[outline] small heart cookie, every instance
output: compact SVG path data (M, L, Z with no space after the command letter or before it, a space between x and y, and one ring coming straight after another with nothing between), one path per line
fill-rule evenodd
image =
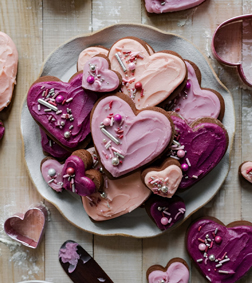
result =
M167 263L166 267L164 267L160 265L154 265L148 268L146 275L148 282L149 283L169 283L167 282L174 283L188 283L189 281L190 274L189 273L189 268L185 260L184 260L180 258L173 258Z
M120 92L113 96L107 96L99 100L95 105L91 113L91 131L94 143L101 162L104 169L112 178L117 178L133 171L151 162L167 150L173 135L173 126L169 117L169 113L160 108L153 107L141 111L137 111L131 99Z
M239 174L249 182L252 183L252 162L248 161L246 161L242 163L239 167Z
M180 163L176 160L172 158L168 158L168 159L164 161L162 165L159 167L153 167L145 169L142 174L142 177L146 186L155 194L157 194L160 196L170 198L174 195L176 191L179 186L182 179L182 172Z

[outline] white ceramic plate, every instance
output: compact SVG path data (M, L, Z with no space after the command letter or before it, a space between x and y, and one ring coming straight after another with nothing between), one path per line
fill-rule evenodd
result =
M178 52L183 58L188 59L196 63L200 69L202 74L202 86L206 88L211 88L216 90L224 97L226 108L225 116L223 122L228 132L230 140L230 144L226 154L222 160L215 169L210 172L204 179L200 181L189 190L181 195L185 202L186 206L186 212L184 221L197 210L211 200L223 183L229 171L229 156L235 130L235 119L233 99L230 93L221 83L205 58L196 47L185 39L176 35L164 33L156 29L141 25L115 25L92 34L82 36L75 38L64 44L54 51L46 60L41 71L41 75L48 75L55 76L66 82L76 71L76 65L78 57L81 51L86 48L93 45L101 45L109 48L114 42L123 37L130 36L135 36L144 40L149 44L157 51L168 49ZM40 142L40 137L39 128L31 116L29 112L25 101L22 108L21 121L21 128L24 144L25 159L29 173L34 183L42 197L54 204L67 220L82 229L100 235L122 235L136 237L152 237L162 233L151 220L147 215L144 209L140 208L126 215L105 222L93 223L84 210L81 201L79 197L65 190L62 194L57 194L45 183L40 172L40 162L44 158Z

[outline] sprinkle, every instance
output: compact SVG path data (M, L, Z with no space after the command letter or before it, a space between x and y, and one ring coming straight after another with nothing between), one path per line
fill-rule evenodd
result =
M215 231L215 236L217 234L218 230L218 228L216 228Z
M211 249L213 245L213 241L212 240L210 247Z
M173 141L172 143L176 145L181 146L180 143L174 140Z
M74 99L71 97L70 98L66 100L66 103L70 102Z
M52 147L52 142L53 141L49 140L49 146Z
M58 112L58 108L55 106L49 103L42 99L38 99L38 103L39 103L47 107L56 112L57 110Z
M198 259L197 262L202 262L204 260L202 259Z
M205 265L207 265L208 258L206 256L204 263L205 261Z
M73 129L74 127L72 124L69 128L69 130Z
M72 185L72 192L75 193L75 186L73 182ZM73 180L73 179L72 178L72 180Z
M114 122L114 118L112 117L111 116L110 125L111 126L113 126Z
M124 156L117 152L114 152L114 155L117 156L122 157L120 158L124 159ZM111 147L111 149L112 149L112 148Z
M41 107L40 108L40 104L38 104L38 111L40 111Z
M128 71L127 70L127 68L125 66L118 53L115 53L115 56L123 71L124 72Z
M192 178L198 179L198 176L194 175L193 174Z
M141 92L140 96L143 97L144 95L144 89L142 89Z
M212 282L210 278L208 277L210 276L206 276L207 279L211 282Z
M175 156L170 155L172 156L169 157L179 160L181 159Z
M45 88L45 86L41 86L41 90Z
M111 145L111 140L110 140L105 144L105 148L108 149Z
M221 264L225 263L226 262L230 261L230 259L228 258L226 259L225 259L219 262Z
M62 110L58 110L56 113L57 115L62 113Z
M191 164L188 158L186 158L186 161L189 167L191 167Z
M170 215L172 214L166 211L163 211L163 213L169 216Z
M105 126L100 126L100 128L103 134L104 134L110 139L118 145L119 144L120 144L119 140L116 138L103 127Z
M179 211L174 218L176 220L179 215L183 213L180 211Z
M62 178L66 178L70 176L67 174L62 176L64 177Z
M225 274L229 274L229 272L228 271L220 270L217 272Z
M205 241L203 239L199 238L198 239L199 241L203 243L205 243Z
M48 181L48 184L52 183L54 180L55 179L52 179Z
M217 264L216 267L217 268L222 266L221 262L220 264Z
M171 223L172 219L171 217L168 221L169 225Z
M50 112L52 110L50 109L44 109L45 112Z

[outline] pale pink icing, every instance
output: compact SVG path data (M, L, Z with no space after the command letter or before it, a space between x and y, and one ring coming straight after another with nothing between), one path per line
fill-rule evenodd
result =
M252 162L245 162L241 167L241 173L244 178L251 183L252 183ZM251 168L251 172L250 170Z
M102 221L107 220L123 215L132 211L141 205L149 196L151 192L143 183L141 179L141 171L137 170L136 172L129 175L125 177L119 179L113 180L108 179L104 173L103 175L104 181L104 185L102 190L106 193L107 197L103 199L100 194L96 193L88 197L82 197L83 205L85 210L90 217L96 221ZM95 153L94 148L88 149L94 159ZM95 168L100 168L100 163L96 162L96 157L94 161L96 165Z
M200 4L206 0L145 0L145 4L146 10L150 13L155 13L159 14L161 13L178 11L188 9L196 6ZM166 3L162 5L161 4L161 3Z
M54 190L58 192L62 192L63 184L63 170L64 164L60 164L57 160L52 159L48 159L42 164L41 169L42 175L44 179L50 187ZM56 175L52 177L49 176L48 171L50 169L55 169L56 173ZM55 181L51 182L50 183L51 179L55 179Z
M188 70L188 81L191 85L190 89L182 92L180 94L174 101L175 105L172 110L177 110L176 112L182 116L189 124L195 120L204 117L218 118L221 110L221 106L220 101L216 94L209 90L201 89L194 69L190 63L186 61L186 65Z
M144 180L147 187L153 191L153 193L157 194L163 197L166 197L171 198L175 193L181 181L182 177L182 171L178 166L174 165L171 165L161 171L151 171L147 173ZM168 192L163 194L162 189L158 191L159 187L155 184L160 184L160 189L164 186L168 187ZM157 180L155 183L151 184L152 180L153 181Z
M150 55L141 43L135 40L125 38L119 41L112 46L109 53L109 58L111 62L111 69L118 71L122 76L124 85L121 90L126 94L131 97L135 104L137 109L142 109L151 106L155 106L167 99L180 84L184 81L186 74L186 67L184 61L177 56L168 53L160 52ZM127 71L123 71L115 56L118 51ZM136 61L136 67L134 72L129 70L129 63L133 63L129 59ZM135 91L135 82L141 82L143 91ZM130 52L129 55L123 52ZM140 59L136 57L140 55Z
M134 170L150 162L162 153L168 147L172 133L172 127L170 121L165 115L157 111L148 110L142 111L136 116L127 102L116 96L108 96L101 100L97 105L92 115L91 126L92 137L99 154L101 162L107 171L109 171L112 176L117 178ZM111 149L106 149L105 145L110 139L101 131L100 126L104 119L111 113L114 115L119 114L122 116L122 121L121 125L115 122L112 126L105 127L106 130L119 140L120 144L117 144L111 141ZM113 154L115 155L113 148L120 151L124 158L119 158L121 163L117 166L113 166L112 163ZM119 129L124 132L117 135Z
M15 82L16 84L16 79L18 60L18 53L15 45L11 38L9 36L2 32L0 32L0 112L4 108L8 106L11 100Z
M82 87L89 90L97 92L110 92L115 90L119 87L120 81L118 76L115 72L110 70L109 67L109 62L105 58L96 56L96 57L91 58L84 66L83 70ZM91 84L87 81L90 76L94 78L94 82ZM95 66L95 70L93 72L90 68L91 65Z
M180 262L173 262L168 268L166 272L165 272L158 270L151 272L148 277L148 282L151 283L158 283L162 282L163 279L165 283L188 283L189 279L189 272L186 266Z
M99 54L102 54L106 56L108 55L108 50L104 48L95 46L93 47L89 47L85 49L81 52L79 56L78 61L77 67L78 71L82 71L84 67L84 66L88 61L89 60L93 57Z

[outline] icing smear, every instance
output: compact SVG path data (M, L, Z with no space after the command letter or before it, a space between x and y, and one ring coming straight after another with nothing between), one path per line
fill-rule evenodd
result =
M18 60L18 53L15 45L11 38L9 36L2 32L0 32L0 111L4 109L3 108L7 107L11 100L14 87L15 82L16 84L16 79Z

